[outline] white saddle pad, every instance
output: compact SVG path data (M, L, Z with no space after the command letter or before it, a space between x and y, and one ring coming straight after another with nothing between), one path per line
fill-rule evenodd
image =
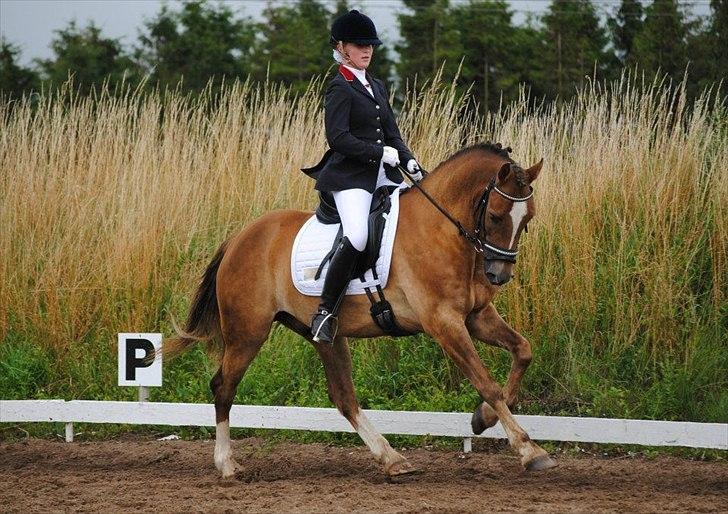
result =
M340 224L323 224L319 222L314 214L305 223L299 231L294 241L291 258L291 270L293 282L297 290L306 296L321 296L324 280L329 267L327 262L318 280L314 280L315 275L322 260L331 249ZM399 207L399 196L400 190L398 187L391 195L391 207L387 217L380 250L380 254L375 266L379 280L374 280L372 270L366 270L364 283L358 278L351 280L346 291L346 295L365 294L364 288L379 285L383 288L386 286L390 268L393 245L397 226Z

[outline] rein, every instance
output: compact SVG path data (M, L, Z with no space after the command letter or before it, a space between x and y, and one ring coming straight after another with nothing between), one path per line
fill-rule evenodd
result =
M528 200L534 195L533 188L526 197L516 197L509 195L501 190L496 185L496 176L491 179L480 199L475 213L476 225L474 233L468 230L446 210L438 204L436 200L414 180L408 170L399 163L398 168L409 178L414 186L458 229L459 234L471 243L477 253L483 254L486 260L500 260L515 263L519 251L503 248L488 242L483 225L484 216L491 192L495 191L503 197L514 202L523 202ZM426 177L428 173L424 170L420 170Z

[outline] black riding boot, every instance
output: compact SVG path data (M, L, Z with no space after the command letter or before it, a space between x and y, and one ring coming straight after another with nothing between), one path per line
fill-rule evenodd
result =
M311 331L314 341L332 343L336 334L338 324L337 313L358 258L363 252L358 251L350 242L348 237L343 237L331 259L325 279L319 307L317 313L313 316L311 324Z

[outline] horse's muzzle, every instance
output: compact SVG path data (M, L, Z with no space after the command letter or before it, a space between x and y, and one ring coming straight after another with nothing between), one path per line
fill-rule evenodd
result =
M508 274L500 274L486 273L487 278L492 285L500 286L505 284L511 280L512 275Z
M511 280L512 276L513 264L509 262L505 262L500 260L494 260L492 261L486 261L485 272L486 277L492 285L500 286L505 284Z

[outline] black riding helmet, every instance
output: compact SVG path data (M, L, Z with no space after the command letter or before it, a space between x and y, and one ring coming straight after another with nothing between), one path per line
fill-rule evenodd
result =
M367 45L379 46L383 43L378 37L375 25L370 18L356 10L352 10L338 17L332 24L330 41L332 45L336 45L339 41Z

